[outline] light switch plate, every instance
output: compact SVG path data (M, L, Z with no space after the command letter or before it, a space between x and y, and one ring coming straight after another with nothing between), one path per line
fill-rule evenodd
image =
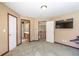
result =
M6 32L5 28L4 30L3 28L3 32Z

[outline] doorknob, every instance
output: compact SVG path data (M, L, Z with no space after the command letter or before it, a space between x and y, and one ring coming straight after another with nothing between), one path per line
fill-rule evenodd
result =
M11 36L11 34L8 35Z

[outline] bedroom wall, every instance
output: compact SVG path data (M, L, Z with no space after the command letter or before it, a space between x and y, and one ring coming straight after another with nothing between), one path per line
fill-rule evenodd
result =
M75 12L74 12L63 15L54 17L51 18L55 21L62 20L63 20L71 18L73 18L73 29L55 29L55 41L59 43L65 44L71 46L78 48L79 48L79 44L73 43L75 42L70 42L70 40L72 40L76 38L76 36L79 36L79 11Z
M33 18L29 17L26 16L26 17L20 15L11 9L6 6L2 3L0 3L0 55L1 55L8 51L8 20L7 22L8 17L7 19L7 14L9 13L17 17L18 24L17 22L18 25L17 30L18 30L17 35L17 43L20 44L21 42L21 19L31 20L30 21L30 27L31 31L30 29L31 36L30 34L31 41L34 40L38 40L38 22L35 18L33 21ZM5 29L5 33L4 31Z
M30 25L31 23L30 28L30 33L31 31L30 35L30 39L32 40L29 41L33 41L38 40L38 20L33 19L33 20L30 21Z
M6 6L4 4L0 3L0 55L1 55L6 52L8 51L8 22L7 18L8 20L7 16L8 18L7 14L9 13L16 16L17 17L18 25L18 32L16 33L20 34L20 29L19 31L20 25L20 15L15 12L14 11L10 9ZM19 45L20 41L19 43L20 38L19 37L20 35L17 36L18 40L17 38L18 42ZM5 31L4 32L4 30L5 30Z

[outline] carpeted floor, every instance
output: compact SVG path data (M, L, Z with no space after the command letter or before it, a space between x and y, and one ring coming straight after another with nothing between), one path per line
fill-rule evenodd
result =
M79 56L79 50L77 49L66 46L59 44L56 43L52 44L45 41L34 41L36 42L24 43L22 44L11 51L4 56Z

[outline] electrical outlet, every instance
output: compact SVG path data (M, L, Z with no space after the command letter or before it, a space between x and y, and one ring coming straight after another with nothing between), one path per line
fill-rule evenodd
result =
M63 42L67 42L67 40L62 40Z

